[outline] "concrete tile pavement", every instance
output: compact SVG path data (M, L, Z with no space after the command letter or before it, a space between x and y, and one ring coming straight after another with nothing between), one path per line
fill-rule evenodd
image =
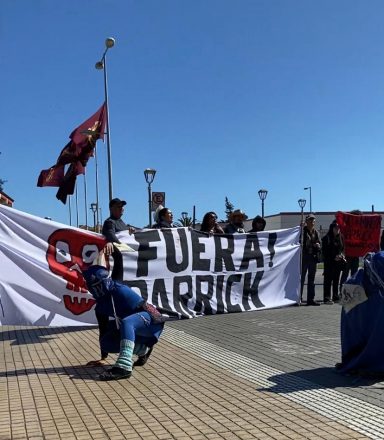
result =
M34 328L0 327L0 439L81 439L186 439L352 439L383 438L379 426L384 415L380 383L355 382L355 378L340 377L331 371L334 363L338 361L338 306L318 307L300 307L207 317L167 324L165 333L146 366L135 369L132 379L113 382L101 382L94 379L102 369L85 367L86 362L98 356L97 330L89 328Z

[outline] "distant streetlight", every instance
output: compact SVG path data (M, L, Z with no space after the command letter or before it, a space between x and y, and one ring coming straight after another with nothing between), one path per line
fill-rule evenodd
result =
M311 190L311 186L307 187L305 187L304 190L309 190L310 208L310 213L312 213L312 199Z
M106 48L102 56L101 60L96 63L94 67L98 70L103 70L104 74L104 91L105 95L106 115L106 124L107 146L107 154L108 170L109 192L109 201L111 201L113 197L112 169L111 149L110 136L109 111L108 93L107 70L107 62L106 55L108 50L114 46L115 42L114 38L109 37L105 40L105 44Z
M150 229L152 226L152 218L151 213L152 209L152 198L151 185L154 180L156 174L156 170L154 169L148 168L144 170L144 173L145 179L148 185L148 204L149 224Z
M303 211L306 204L306 199L300 199L299 198L298 203L301 209L301 221L303 224L304 216Z
M262 216L264 219L264 202L267 196L268 192L266 189L260 189L258 192L259 197L262 203Z
M97 203L91 203L90 208L91 209L93 213L94 223L94 232L98 232L98 230L96 230L96 214L98 210L98 206Z
M181 215L183 220L186 220L188 216L188 212L182 212Z

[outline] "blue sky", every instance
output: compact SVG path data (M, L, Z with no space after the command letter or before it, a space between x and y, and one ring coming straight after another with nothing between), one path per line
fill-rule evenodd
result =
M266 188L265 214L299 210L297 199L306 198L309 207L309 194L303 188L311 185L313 211L369 209L384 210L384 200L381 179L384 135L384 29L382 25L383 1L311 0L143 0L41 1L2 0L0 14L2 97L0 107L2 130L0 149L0 177L7 180L3 190L16 200L14 208L68 224L68 208L55 199L56 189L35 187L39 171L54 164L71 131L98 109L104 99L103 74L93 67L103 53L105 37L116 38L116 46L108 52L108 64L114 196L128 200L124 220L139 227L146 224L148 215L147 188L142 171L149 166L158 170L152 190L166 192L166 203L178 218L183 210L191 213L194 204L199 220L206 211L213 210L224 219L225 197L252 217L260 213L259 188ZM98 143L101 188L100 201L105 219L108 199L105 144ZM94 200L94 163L91 159L88 168L88 204ZM84 224L83 180L79 177L79 222Z

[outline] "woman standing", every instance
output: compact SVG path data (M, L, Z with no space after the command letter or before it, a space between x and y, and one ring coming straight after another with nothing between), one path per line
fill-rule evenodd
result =
M344 245L339 226L336 221L333 221L330 226L327 234L322 238L322 247L324 266L324 304L332 304L339 301L338 288L340 276L342 270L346 262L344 254ZM331 295L331 287L332 289L332 298Z
M200 231L205 232L212 234L214 233L219 234L223 234L224 232L220 225L218 225L217 220L217 216L215 212L208 212L204 215Z

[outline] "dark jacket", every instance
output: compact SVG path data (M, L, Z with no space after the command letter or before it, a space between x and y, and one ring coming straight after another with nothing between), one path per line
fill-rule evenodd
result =
M302 244L303 242L303 256L308 258L312 257L318 260L320 253L320 249L315 245L321 243L318 231L314 229L310 232L306 225L303 229Z
M333 234L328 232L322 239L322 252L324 264L334 263L337 255L343 254L344 250L344 243L341 235L334 236Z
M118 219L111 216L111 217L107 218L103 224L102 233L108 242L113 242L120 243L116 235L116 233L127 230L129 228L128 227L121 218Z

